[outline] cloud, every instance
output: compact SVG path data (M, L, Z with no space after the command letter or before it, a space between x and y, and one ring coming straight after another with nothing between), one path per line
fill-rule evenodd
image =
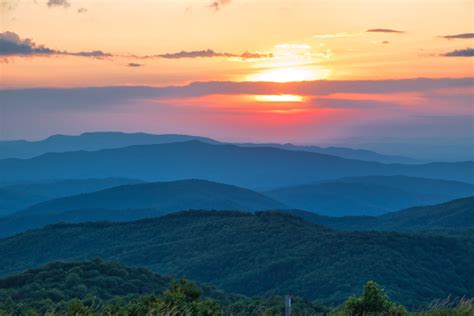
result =
M51 8L54 7L63 7L65 8L70 7L70 3L66 0L48 0L47 5L47 6Z
M405 32L404 31L394 30L395 29L380 28L376 28L374 29L370 29L366 30L366 32L381 33L396 33L400 34Z
M0 33L0 56L8 57L9 56L30 56L53 55L63 55L87 57L100 58L108 57L112 57L114 55L107 53L98 50L87 52L76 52L62 51L49 48L42 45L38 45L30 39L21 39L19 35L13 32L5 31L7 32Z
M155 57L170 59L195 58L213 58L217 57L234 58L240 58L245 60L248 59L257 59L272 58L273 54L269 53L249 52L248 51L241 54L236 54L224 52L217 52L211 49L205 49L207 50L189 51L182 51L175 53L169 53L152 56L147 56L152 58Z
M96 51L84 52L74 52L76 53L64 52L63 54L71 55L75 56L90 57L100 58L105 57L111 57L114 55L107 53L102 52L104 51L97 50Z
M145 66L143 64L135 63L130 63L126 66L131 67L140 67Z
M16 33L7 31L0 34L0 56L26 55L49 55L58 53L57 51L44 47L45 46L35 44L32 40L28 39L21 39Z
M442 55L442 56L451 57L473 57L474 55L474 48L466 48L464 49L456 50L443 54Z
M80 8L76 11L79 13L87 13L88 10L85 8Z
M388 44L391 42L384 40L386 41L382 41L382 44Z
M232 54L224 53L218 53L211 49L205 49L207 50L191 51L182 51L175 53L169 53L157 55L158 57L170 59L191 58L198 58L203 57L207 58L212 57L233 57L233 55Z
M256 59L265 59L274 57L272 53L251 52L247 51L243 53L239 54L224 52L217 52L211 49L191 51L182 51L175 53L168 53L148 56L132 55L115 55L99 50L75 52L53 49L37 44L30 39L22 39L17 33L7 31L0 34L0 57L27 56L62 55L97 58L118 57L136 59L144 59L157 58L172 59L195 58L215 58L219 57L228 58L239 58L243 60Z
M214 11L218 11L224 6L229 4L230 2L230 0L215 0L217 1L213 1L207 6L210 8L214 10Z
M474 38L474 33L464 33L460 34L451 35L441 36L446 39L469 39Z

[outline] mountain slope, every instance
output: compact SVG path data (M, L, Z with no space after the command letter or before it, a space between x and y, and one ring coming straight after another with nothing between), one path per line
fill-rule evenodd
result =
M60 180L38 181L0 186L0 216L6 215L25 208L37 203L51 199L95 191L126 184L133 184L143 182L139 180L114 178L107 178L103 179L76 179Z
M167 213L190 209L217 210L233 210L252 211L278 209L285 209L284 205L256 192L234 186L201 180L180 180L182 181L148 183L120 186L95 192L51 200L32 206L27 209L13 214L0 220L0 236L3 237L32 228L36 228L61 221L77 222L83 220L127 220L141 218L148 216L157 216Z
M318 183L282 188L266 192L266 195L280 201L293 208L315 211L319 214L331 216L366 215L377 215L413 206L435 204L467 196L474 195L474 185L462 182L401 176L371 176L365 177L345 178Z
M0 274L7 274L59 259L78 260L99 257L112 258L126 264L146 266L155 271L166 275L183 276L203 282L208 282L228 291L250 295L259 295L275 293L300 295L332 304L339 303L351 294L356 292L368 280L374 280L387 289L388 294L398 302L406 304L424 304L436 298L444 298L451 294L455 296L472 296L474 289L472 282L466 282L474 272L474 244L472 239L439 236L405 235L394 233L362 232L340 232L327 229L287 214L273 213L203 212L181 212L159 218L123 223L60 224L0 240Z
M168 181L182 179L196 178L232 184L249 188L257 188L261 189L295 185L317 181L352 176L381 175L396 175L396 174L474 182L474 162L452 163L434 163L418 165L383 164L372 162L345 159L333 156L306 152L290 151L273 148L248 148L231 145L213 145L195 141L187 142L129 147L88 152L52 153L26 160L16 159L8 159L0 160L0 172L4 181L13 180L25 180L55 178L124 177L156 181Z
M338 229L353 230L405 231L451 230L460 231L467 229L474 229L474 197L459 199L440 204L435 205L415 207L385 214L377 217L365 216L332 217L320 215L305 211L295 210L289 210L290 213L301 217L311 222L322 225Z

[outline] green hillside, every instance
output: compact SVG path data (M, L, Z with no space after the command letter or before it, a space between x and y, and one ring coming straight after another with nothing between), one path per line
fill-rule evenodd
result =
M319 300L326 304L338 304L357 291L369 280L374 280L383 286L394 300L407 306L425 304L434 299L455 296L473 296L474 285L468 281L474 273L474 239L427 235L406 235L395 233L369 232L343 232L335 231L310 223L291 215L267 212L253 214L234 212L216 212L194 211L177 213L159 218L123 223L105 223L59 224L0 240L0 274L4 275L34 267L56 260L81 260L99 257L116 260L122 263L147 267L161 274L185 277L206 283L210 283L227 291L249 295L292 294Z

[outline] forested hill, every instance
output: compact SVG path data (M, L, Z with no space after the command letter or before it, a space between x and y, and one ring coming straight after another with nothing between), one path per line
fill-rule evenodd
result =
M386 164L356 160L345 159L339 157L308 152L292 151L266 147L250 148L228 145L215 145L194 141L177 143L136 146L87 152L51 153L29 159L8 159L0 160L0 172L4 181L45 179L52 178L92 178L115 177L135 178L151 181L167 181L196 178L236 185L254 189L268 189L322 180L353 176L380 175L405 175L473 182L474 162L444 163L434 163L418 165Z
M15 304L19 306L26 306L42 312L53 306L69 305L72 300L79 299L88 305L99 305L106 303L124 305L143 295L159 295L176 282L173 278L156 274L144 268L130 267L113 262L95 259L91 261L71 262L55 262L8 277L0 279L0 312L2 307L9 307L1 305ZM225 305L241 299L242 295L229 294L210 286L200 284L199 286L205 298L211 298Z
M89 259L98 257L111 258L127 264L144 266L162 274L188 278L212 284L230 292L252 295L292 293L331 304L339 303L362 287L369 280L375 280L384 287L393 299L408 306L424 304L438 298L444 298L451 294L455 296L472 296L474 285L464 281L471 278L474 272L474 239L437 236L406 235L394 233L368 232L343 232L335 231L307 222L300 218L286 214L267 212L253 214L234 212L189 211L177 213L159 218L123 223L103 223L59 224L0 240L0 273L4 275L61 259Z

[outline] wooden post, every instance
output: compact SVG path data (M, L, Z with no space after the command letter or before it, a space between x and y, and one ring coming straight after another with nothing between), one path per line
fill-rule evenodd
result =
M291 316L291 297L289 295L285 295L285 316Z

